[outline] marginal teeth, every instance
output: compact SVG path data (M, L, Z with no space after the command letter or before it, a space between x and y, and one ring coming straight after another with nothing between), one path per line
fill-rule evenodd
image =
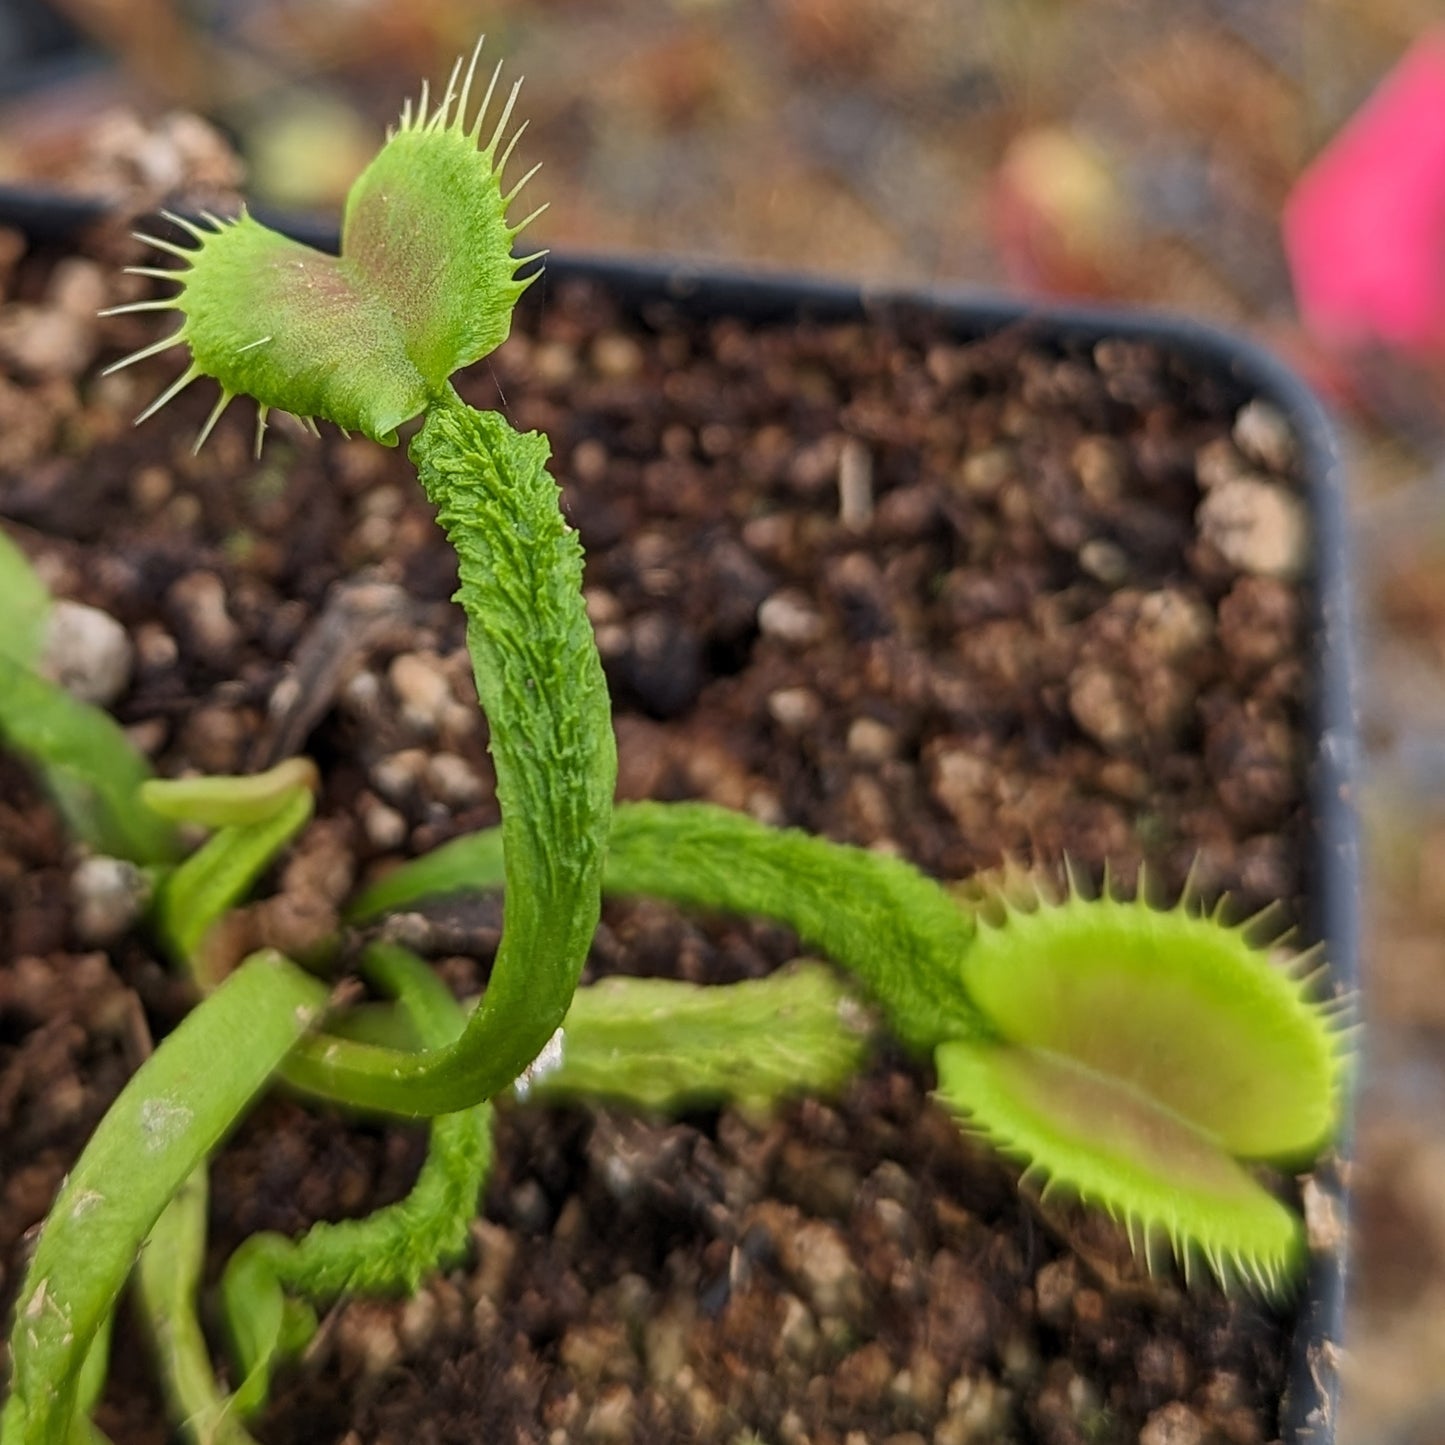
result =
M204 228L183 216L168 210L162 210L159 214L174 225L185 231L203 244L208 238L210 233Z
M550 207L550 202L541 205L515 226L510 228L510 234L516 236L546 211Z
M188 385L202 374L198 368L192 365L164 392L139 415L135 419L134 425L139 425L152 416L177 395Z
M455 124L459 129L464 127L466 112L477 64L481 54L485 37L481 37L477 42L467 69L459 99L455 117Z
M198 454L207 439L229 403L233 398L233 394L223 389L213 409L209 415L200 432L193 447L193 454Z
M494 151L510 117L523 80L519 78L513 85L487 146L483 149L489 157Z
M430 122L430 128L435 130L445 126L453 103L456 98L456 84L461 71L462 57L458 56L449 78L443 99L438 106Z
M520 178L505 196L503 202L504 208L510 205L515 198L525 186L538 172L542 168L542 163L538 162ZM500 174L501 167L499 165L497 174Z
M135 363L161 353L182 342L184 338L184 326L172 335L128 355L103 369L102 374L107 376Z
M100 317L109 317L144 312L175 309L175 298L146 300L123 304L104 309L96 313Z
M194 248L188 248L175 243L140 232L133 232L131 236L144 243L188 261L193 259L195 254Z
M527 129L530 122L529 119L522 122L512 136L496 163L494 168L498 178L502 175L511 156L516 146ZM527 178L534 174L539 167L534 167Z
M469 138L475 145L478 140L483 121L492 99L502 66L500 60L494 69L482 101L472 126L468 133Z

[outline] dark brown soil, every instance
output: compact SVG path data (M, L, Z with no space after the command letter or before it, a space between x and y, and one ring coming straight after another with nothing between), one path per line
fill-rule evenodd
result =
M970 347L858 325L753 331L734 319L695 326L660 310L634 324L588 288L541 287L512 341L461 388L550 436L567 507L589 550L588 598L616 701L622 797L703 798L907 857L952 879L1014 854L1129 878L1144 855L1170 891L1197 858L1201 886L1304 916L1303 603L1288 575L1300 560L1285 452L1231 439L1243 397L1133 343L1062 355L1011 335ZM474 1260L405 1303L343 1305L256 1431L266 1441L934 1442L1263 1441L1273 1438L1289 1321L1252 1302L1142 1277L1111 1229L1021 1200L1010 1173L928 1102L928 1071L886 1056L839 1101L799 1100L769 1122L725 1112L672 1122L517 1108L505 1111ZM14 389L41 392L55 420L5 459L0 508L61 593L102 607L131 630L136 671L115 710L164 771L245 769L301 745L324 770L322 812L275 888L217 947L307 942L351 881L497 816L447 556L399 454L275 428L259 465L239 405L197 460L188 449L212 399L191 394L134 434L121 424L175 369L155 362L107 382L12 372ZM30 1229L144 1040L178 1018L185 999L141 936L78 937L68 855L54 818L14 762L0 763L0 1297L13 1297ZM272 1100L250 1119L214 1169L213 1237L218 1260L246 1232L359 1213L406 1190L419 1141ZM784 930L609 904L591 968L719 981L766 973L795 952ZM412 930L460 990L480 986L501 919L494 903L440 912ZM166 1438L133 1338L121 1328L121 1369L100 1421L118 1445ZM16 280L21 295L51 296L45 263L29 261ZM109 352L151 333L116 321L97 340Z

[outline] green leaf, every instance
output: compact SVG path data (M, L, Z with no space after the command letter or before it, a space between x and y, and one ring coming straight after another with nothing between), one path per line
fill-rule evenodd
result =
M223 828L166 876L153 906L157 925L173 956L188 968L197 966L199 950L207 932L227 911L244 898L281 851L310 820L315 802L309 790L294 791L278 811L261 821Z
M174 779L151 779L139 790L142 801L160 816L205 827L222 827L266 822L291 803L299 792L316 793L320 780L316 765L307 757L290 757L261 773L229 776L211 775Z
M936 1052L939 1096L1003 1153L1021 1161L1047 1192L1059 1190L1105 1211L1125 1225L1136 1252L1148 1258L1150 1241L1162 1236L1186 1266L1197 1252L1225 1284L1243 1279L1266 1294L1276 1294L1297 1271L1303 1256L1303 1230L1298 1218L1266 1190L1217 1143L1138 1088L1118 1078L1094 1072L1073 1059L1010 1044L959 1041L942 1044Z
M348 259L332 257L276 233L244 213L234 221L217 221L215 230L197 231L202 247L189 255L190 268L173 273L183 288L174 303L185 318L176 340L190 347L191 363L184 377L211 376L220 383L223 399L240 394L253 396L263 407L287 410L304 417L321 417L387 445L396 445L396 428L422 411L428 400L428 386L408 353L392 309Z
M499 152L516 97L516 86L484 141L482 136L498 73L470 121L468 114L481 46L476 47L459 93L456 70L442 102L430 113L423 98L414 116L408 108L400 125L348 193L342 228L342 254L392 310L409 359L432 394L439 394L452 374L494 350L508 337L513 307L528 283L517 281L511 246L522 226L509 226L505 215L516 190L503 194L501 173L519 133Z
M135 1288L140 1310L158 1360L169 1413L192 1445L256 1445L237 1417L235 1407L217 1383L195 1308L205 1265L208 1186L204 1164L192 1173L155 1224L140 1255Z
M1064 1058L1136 1090L1186 1121L1230 1155L1291 1163L1311 1159L1336 1130L1340 1040L1291 968L1273 963L1267 949L1250 945L1245 928L1227 927L1183 904L1164 911L1141 901L1072 898L1059 904L1009 910L1002 925L982 924L961 976L970 996L1001 1038Z
M85 1359L95 1335L109 1316L142 1243L171 1199L237 1120L293 1044L318 1020L326 1004L326 989L279 955L265 952L251 957L167 1037L127 1084L98 1127L51 1208L18 1296L11 1342L11 1393L0 1420L3 1445L62 1445L69 1431Z
M501 887L506 879L502 829L492 828L459 836L391 870L364 891L348 910L348 920L361 925L428 899ZM619 807L614 815L613 828L626 809ZM616 851L615 835L608 850Z
M1186 1266L1199 1254L1226 1285L1242 1279L1267 1293L1277 1293L1304 1259L1300 1221L1249 1175L1241 1159L1300 1165L1313 1158L1338 1129L1343 1043L1334 1017L1297 976L1303 959L1278 959L1249 940L1250 926L1229 927L1186 902L1161 910L1140 899L1025 896L1017 890L984 900L976 941L962 962L962 979L996 1038L945 1043L936 1051L940 1097L1048 1189L1064 1190L1124 1221L1136 1246L1165 1238Z
M26 668L34 668L43 648L46 624L53 600L21 549L0 529L0 656Z
M141 238L187 263L178 270L135 269L181 285L176 297L116 307L114 312L176 309L183 323L170 337L114 363L112 371L180 344L189 347L191 362L178 381L137 418L145 419L193 380L205 375L218 381L221 395L196 444L200 446L233 396L247 394L259 402L258 446L269 408L288 410L305 419L321 418L394 446L399 428L441 397L452 373L494 350L509 334L513 308L530 281L517 280L518 269L536 257L512 258L512 242L530 219L510 225L505 214L520 185L503 194L501 175L520 130L499 151L516 91L481 143L496 75L473 117L468 119L480 43L459 92L460 61L442 103L405 111L401 123L347 195L339 258L281 236L244 213L230 221L207 217L207 227L170 216L199 243L193 250L152 236Z
M99 853L147 865L170 862L178 853L180 844L170 824L150 811L141 800L140 787L151 775L150 766L108 714L75 698L6 656L0 654L0 738L36 768L73 834Z
M662 979L610 978L578 990L565 1020L556 1064L519 1083L515 1092L529 1102L612 1103L663 1113L730 1103L761 1112L799 1094L834 1096L861 1070L869 1049L870 1019L829 967L799 962L764 978L723 986L700 986Z

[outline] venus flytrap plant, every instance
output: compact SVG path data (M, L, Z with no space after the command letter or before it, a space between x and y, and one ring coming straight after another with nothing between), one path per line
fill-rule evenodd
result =
M1025 1169L1025 1181L1080 1198L1119 1219L1146 1260L1161 1242L1189 1274L1200 1261L1224 1284L1243 1283L1269 1296L1282 1296L1304 1260L1300 1219L1249 1173L1249 1164L1305 1167L1336 1130L1345 1050L1338 1006L1316 1000L1317 950L1276 958L1265 918L1229 927L1220 906L1205 914L1189 891L1172 909L1152 906L1141 881L1139 898L1087 897L1075 879L1063 893L1023 872L974 881L970 902L899 861L705 805L641 803L616 808L604 876L607 893L657 896L689 905L761 915L786 923L854 975L881 1006L893 1034L937 1066L939 1099ZM463 836L389 875L357 901L356 918L502 882L497 831Z
M220 387L197 446L240 393L258 400L257 447L272 409L336 424L390 446L415 421L408 454L455 550L478 695L488 718L503 823L399 868L354 904L356 927L440 893L503 887L505 926L487 989L471 1012L460 1011L424 963L392 944L365 949L360 970L391 1003L329 1009L325 987L279 954L255 955L224 981L207 968L205 937L311 815L315 770L298 760L256 779L158 781L133 768L110 811L142 811L171 847L173 819L216 829L207 844L160 872L152 923L205 998L139 1071L91 1142L47 1223L17 1307L3 1445L58 1445L87 1431L100 1340L146 1232L185 1253L178 1279L143 1270L139 1298L173 1402L192 1440L247 1442L243 1421L264 1402L272 1370L310 1338L316 1305L354 1291L405 1292L463 1248L490 1156L489 1099L605 1098L654 1110L733 1101L762 1108L792 1090L835 1090L861 1066L871 1022L854 997L816 964L728 989L623 979L574 994L606 890L781 920L848 973L904 1045L936 1066L943 1103L1024 1165L1026 1181L1074 1194L1120 1218L1146 1260L1160 1243L1223 1280L1282 1294L1304 1256L1301 1223L1251 1173L1252 1164L1306 1165L1335 1129L1342 1062L1338 1022L1254 931L1229 927L1188 898L1172 909L1035 887L983 888L971 901L899 861L697 804L612 806L615 755L605 683L581 598L582 550L560 512L545 439L464 405L449 378L502 342L523 289L508 208L528 176L504 190L515 88L489 123L498 71L472 111L480 46L437 103L411 106L347 199L340 257L305 248L250 219L175 221L195 245L153 241L184 264L135 270L180 286L176 295L115 309L179 311L181 327L111 370L184 344L189 363L140 420L202 375ZM221 1292L239 1367L232 1395L215 1380L193 1306L208 1154L270 1077L355 1109L433 1120L426 1164L412 1196L368 1219L244 1243L226 1269ZM0 714L19 746L52 772L66 751L41 749Z

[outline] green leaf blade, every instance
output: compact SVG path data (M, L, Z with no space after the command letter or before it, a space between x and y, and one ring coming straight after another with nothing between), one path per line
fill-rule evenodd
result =
M564 1023L559 1062L516 1091L529 1101L590 1103L602 1100L660 1114L733 1103L750 1110L767 1111L785 1098L805 1094L833 1097L862 1069L869 1049L870 1018L827 966L800 961L765 978L721 986L699 986L673 980L619 977L578 989Z
M412 365L432 392L440 391L454 372L496 349L509 335L512 311L525 286L517 281L500 182L487 154L456 126L432 130L402 129L393 135L349 191L343 223L342 252L353 272L387 302Z
M965 988L1001 1038L1055 1055L1136 1089L1183 1118L1236 1157L1286 1162L1310 1160L1337 1128L1340 1061L1338 1035L1298 980L1245 938L1244 932L1180 907L1162 911L1143 902L1074 898L1060 904L1010 910L1002 925L983 923L962 968Z
M24 553L4 531L0 529L0 655L21 666L33 669L43 650L46 626L52 607L50 594Z
M1242 1278L1267 1294L1276 1294L1298 1270L1304 1247L1301 1222L1215 1141L1138 1089L1066 1058L1033 1048L998 1043L955 1041L941 1045L936 1053L939 1097L1003 1153L1018 1160L1050 1190L1059 1189L1123 1221L1134 1238L1165 1238L1183 1263L1198 1252L1226 1285Z
M409 356L392 307L378 294L370 278L347 259L334 257L287 238L245 214L201 235L202 245L190 255L191 268L175 273L184 288L175 303L186 319L180 337L190 348L195 370L218 381L224 393L250 395L263 405L328 420L347 430L356 430L385 445L395 445L397 427L423 412L430 390Z
M179 852L179 839L170 824L150 811L141 798L141 787L151 776L150 766L111 717L98 708L77 701L59 687L0 654L0 738L35 767L61 811L71 832L95 851L146 866L171 862Z
M0 1424L4 1445L62 1445L70 1428L83 1366L92 1340L110 1314L143 1242L167 1205L268 1080L279 1061L319 1018L327 1002L326 989L276 953L253 955L168 1036L126 1086L102 1120L51 1209L18 1298L11 1340L11 1390Z

